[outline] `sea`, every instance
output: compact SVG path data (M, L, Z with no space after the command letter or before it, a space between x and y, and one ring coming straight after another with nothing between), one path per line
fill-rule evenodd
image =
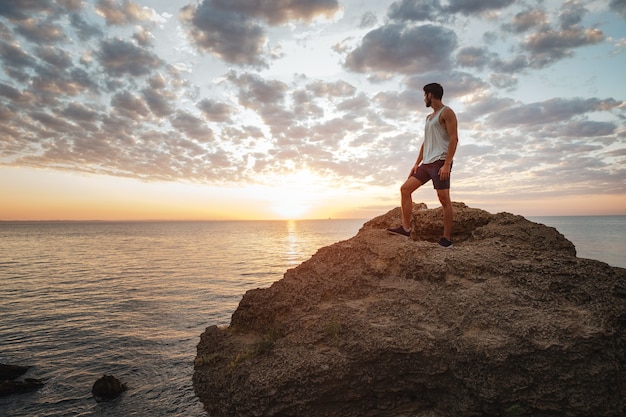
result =
M0 417L96 416L207 417L194 393L192 384L193 364L200 335L209 325L226 325L246 290L268 287L283 276L284 272L308 259L320 248L354 236L366 220L329 220L293 221L121 222L0 222L0 363L32 366L25 376L45 381L45 386L36 392L0 398ZM537 217L528 219L556 228L577 246L578 256L601 260L615 266L626 267L626 216L596 217ZM114 375L128 385L128 390L112 402L96 402L91 393L92 384L104 374Z

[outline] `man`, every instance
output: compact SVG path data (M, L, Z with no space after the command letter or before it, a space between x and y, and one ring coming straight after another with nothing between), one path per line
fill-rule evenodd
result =
M401 187L401 199L402 225L396 228L388 228L389 232L406 236L410 236L412 211L412 193L431 179L443 209L443 236L440 240L439 245L448 248L452 247L451 237L453 220L453 208L449 193L450 185L450 174L458 142L457 119L453 110L442 103L443 87L435 82L424 86L424 101L427 107L431 107L434 111L426 117L425 134L416 163L412 168L407 179Z

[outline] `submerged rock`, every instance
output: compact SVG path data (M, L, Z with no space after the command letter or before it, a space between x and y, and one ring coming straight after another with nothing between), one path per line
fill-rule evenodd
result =
M111 375L104 375L94 383L92 387L92 394L96 401L108 401L112 400L116 398L123 392L127 389L126 384L122 383L119 379Z
M597 261L576 258L575 246L554 229L508 213L492 214L455 202L454 249L443 249L436 244L441 232L441 210L416 206L413 216L414 230L411 239L387 233L384 228L400 224L399 208L366 223L354 238L320 249L311 259L285 273L284 278L266 289L247 291L227 328L211 326L200 336L193 380L196 393L211 416L385 417L560 416L625 416L626 387L624 352L626 344L626 270Z
M5 381L12 380L16 379L26 373L30 367L26 366L15 365L5 364L0 363L0 381Z
M0 382L0 397L10 396L10 395L27 393L35 391L39 389L44 386L44 382L40 380L32 378L26 378L23 380L16 380L6 381Z
M25 374L31 367L5 364L0 364L0 397L10 396L9 395L26 393L35 391L42 387L45 384L40 380L32 378L26 378L23 380L18 380L16 379Z

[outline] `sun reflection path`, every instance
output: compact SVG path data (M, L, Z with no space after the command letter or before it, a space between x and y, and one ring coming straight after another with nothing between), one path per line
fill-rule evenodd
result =
M287 231L285 253L287 260L287 262L290 267L296 265L300 263L300 252L299 254L301 237L299 234L297 227L297 223L294 219L286 221Z

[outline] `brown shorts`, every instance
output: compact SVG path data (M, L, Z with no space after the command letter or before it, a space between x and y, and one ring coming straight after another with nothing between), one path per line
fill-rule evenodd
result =
M416 171L412 176L419 180L423 184L425 184L432 179L434 189L450 189L450 177L444 181L440 180L439 173L440 168L444 165L445 161L443 160L439 160L429 164L421 164ZM452 170L452 163L451 168Z

